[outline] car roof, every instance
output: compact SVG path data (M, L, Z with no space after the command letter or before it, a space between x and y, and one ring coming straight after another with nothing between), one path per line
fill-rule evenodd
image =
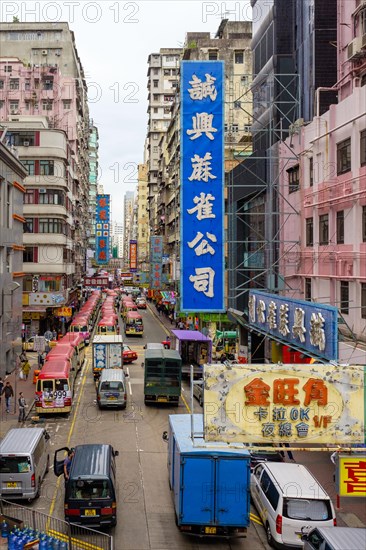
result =
M303 464L269 462L261 465L266 469L269 470L273 477L275 478L276 484L281 490L285 497L290 498L315 499L325 499L330 500L330 498L310 471ZM299 495L299 489L301 490Z
M104 477L109 475L110 456L113 448L109 445L101 444L86 444L84 445L78 445L75 449L75 454L72 463L70 473L70 478L73 479L80 477L81 478L88 478L91 476L97 476Z
M0 454L13 454L18 453L25 454L33 451L40 438L45 432L44 428L37 428L34 427L30 428L14 428L9 430L0 444Z
M331 543L335 549L341 550L352 547L353 550L364 550L366 547L366 528L338 527L317 527L316 529L326 538L327 542Z

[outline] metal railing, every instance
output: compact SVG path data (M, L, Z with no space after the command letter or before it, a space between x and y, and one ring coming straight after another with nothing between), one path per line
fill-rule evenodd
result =
M113 536L85 527L71 524L63 520L52 517L30 508L19 505L2 499L0 499L0 512L10 520L16 520L22 523L24 528L26 526L52 537L56 538L67 543L68 550L113 550Z

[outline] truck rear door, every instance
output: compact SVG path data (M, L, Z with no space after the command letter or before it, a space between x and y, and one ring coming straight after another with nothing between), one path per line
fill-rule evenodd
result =
M216 510L216 521L217 525L228 526L242 526L244 527L249 525L250 496L249 487L249 471L250 471L248 459L238 458L230 458L218 457L216 467L216 500L215 504Z
M181 475L180 518L181 524L192 524L209 525L214 523L214 489L215 467L215 459L208 457L186 457L182 465Z

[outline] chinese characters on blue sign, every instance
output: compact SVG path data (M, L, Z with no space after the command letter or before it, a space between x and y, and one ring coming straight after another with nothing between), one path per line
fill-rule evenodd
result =
M163 242L163 238L159 236L153 236L150 240L150 256L151 260L150 265L150 285L151 289L156 290L160 290L162 283L162 262Z
M110 237L110 195L97 195L96 200L96 262L99 264L107 264L109 261Z
M328 360L338 360L338 311L336 307L269 294L258 291L250 290L248 307L249 311L249 321L251 325L256 327L263 333L274 336L290 344L295 344L309 353Z
M181 288L181 311L224 312L224 249L223 245L224 189L224 63L220 61L182 61L181 66Z

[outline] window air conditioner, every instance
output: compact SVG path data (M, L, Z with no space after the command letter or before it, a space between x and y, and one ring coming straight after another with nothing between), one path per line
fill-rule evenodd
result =
M39 191L40 194L45 194L47 192L46 188L40 188Z
M31 144L30 143L29 141L23 141L23 146L27 147Z
M42 50L42 55L44 56L48 55L48 50L44 49L46 50Z
M363 52L362 51L362 37L355 37L348 45L347 52L347 56L348 60L356 59L365 53Z

